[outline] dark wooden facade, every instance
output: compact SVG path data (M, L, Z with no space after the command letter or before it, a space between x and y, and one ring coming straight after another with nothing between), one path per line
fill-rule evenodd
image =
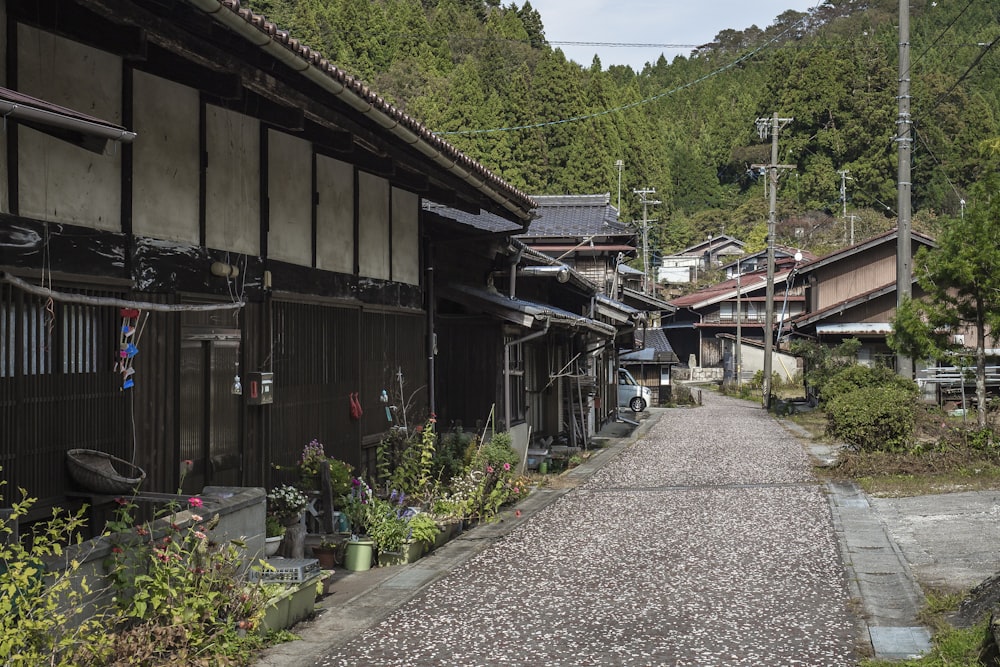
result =
M361 472L374 472L374 447L391 425L385 407L396 404L393 419L426 420L430 402L429 315L420 198L428 196L465 208L496 211L519 230L529 217L533 202L278 29L227 0L166 3L78 0L55 4L0 0L0 31L9 37L0 52L0 93L35 95L31 104L68 123L80 120L66 109L103 109L107 119L91 119L76 134L14 116L7 118L0 140L0 477L10 490L22 487L39 499L38 515L48 506L75 504L64 453L73 448L96 449L136 463L147 472L144 491L197 491L205 485L273 486L313 438ZM133 386L125 387L116 365L122 340L123 307L139 309ZM96 151L88 132L134 124L146 129L132 140ZM265 378L260 373L273 374L273 403L257 404L250 394ZM356 394L365 412L357 420L350 414L350 394ZM253 43L258 35L273 39L268 54ZM237 373L244 393L232 392ZM58 86L68 78L88 84Z

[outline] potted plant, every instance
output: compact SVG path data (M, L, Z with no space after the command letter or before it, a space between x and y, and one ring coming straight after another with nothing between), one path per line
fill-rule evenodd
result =
M265 557L270 557L276 554L286 531L286 527L282 523L276 514L268 513L265 519Z
M347 493L350 489L352 466L347 463L326 455L324 444L314 438L303 449L301 457L297 465L300 480L298 486L304 490L311 491L320 489L321 485L319 477L324 463L328 464L330 472L330 478L332 494L335 498Z
M321 569L326 570L332 570L340 559L340 553L341 545L333 540L325 539L318 544L312 547L312 552L319 562Z
M293 525L301 520L301 516L308 505L308 499L304 493L294 486L285 484L275 488L267 496L267 512L274 515L285 526Z

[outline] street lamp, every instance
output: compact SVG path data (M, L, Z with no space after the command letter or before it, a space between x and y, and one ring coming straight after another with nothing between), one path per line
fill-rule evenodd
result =
M961 215L961 219L964 220L964 210L966 202L963 197L961 200L960 198L960 206L961 210L960 215Z

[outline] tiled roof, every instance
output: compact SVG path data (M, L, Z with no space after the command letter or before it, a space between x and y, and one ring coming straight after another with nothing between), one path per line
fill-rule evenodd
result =
M470 183L477 180L497 195L508 200L523 212L523 218L536 203L525 193L511 185L434 133L421 123L380 97L359 79L341 70L315 50L307 46L263 16L241 6L240 0L187 0L217 21L238 32L269 53L280 59L280 52L273 47L277 45L298 62L297 70L313 81L325 78L328 85L348 93L351 99L345 101L359 112L371 118L389 133L394 134L432 160L439 156L445 168L459 174L465 172L471 176ZM238 29L241 22L253 28L258 35L254 38Z
M634 236L635 231L619 221L617 209L610 203L610 193L591 195L536 195L531 198L537 203L536 218L531 222L527 232L520 238L540 238L544 237L563 238L567 237L576 238L591 236Z
M455 221L463 225L468 226L488 232L495 233L507 232L511 233L521 231L523 226L495 214L481 210L479 214L475 214L453 208L426 199L421 202L423 210Z
M735 278L718 283L696 292L678 297L669 301L670 305L680 308L692 307L697 308L735 298L738 285L740 294L744 295L757 290L766 288L766 272L762 271L754 273L745 274L739 278ZM774 283L777 284L785 281L791 271L780 271L774 273Z

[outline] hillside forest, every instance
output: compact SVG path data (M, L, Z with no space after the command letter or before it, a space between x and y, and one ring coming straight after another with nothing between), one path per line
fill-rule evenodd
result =
M891 228L897 223L898 0L827 0L807 12L785 11L766 27L729 28L688 55L646 63L643 69L571 61L545 40L544 18L527 2L502 6L498 0L255 0L243 3L286 30L512 184L532 194L611 193L624 221L642 219L642 205L633 190L655 189L659 204L651 212L650 249L672 252L713 235L726 234L745 240L749 251L765 248L769 207L765 172L753 166L770 162L770 139L759 136L756 121L774 115L793 119L779 131L779 164L794 167L780 170L775 242L821 255ZM913 229L933 234L938 222L959 217L974 200L976 183L1000 166L997 145L1000 129L1000 3L977 0L910 0Z

